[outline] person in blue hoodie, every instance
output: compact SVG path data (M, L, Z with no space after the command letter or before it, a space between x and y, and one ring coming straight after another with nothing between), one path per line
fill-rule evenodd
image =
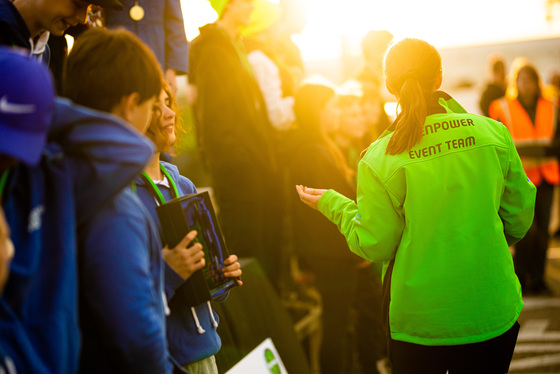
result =
M77 230L96 214L99 208L112 199L144 166L151 156L153 148L134 130L115 117L74 105L66 99L54 99L54 87L48 71L39 63L4 47L0 52L0 122L2 129L0 144L2 186L2 204L11 233L15 250L6 287L0 302L0 347L13 361L18 373L73 373L77 371L80 347L80 332L78 324L77 252Z
M79 233L80 322L83 332L83 346L79 373L119 372L150 373L170 373L175 360L169 355L165 331L165 312L167 308L163 286L163 263L161 254L162 246L156 229L149 214L134 193L127 187L124 191L103 208ZM125 30L90 29L77 38L68 59L63 88L64 94L75 102L102 111L110 113L129 123L139 135L144 132L149 123L153 105L161 90L162 76L161 70L152 52L133 34ZM180 253L185 251L192 238L186 237L173 251ZM129 187L132 180L127 180Z
M137 194L149 211L161 234L163 230L156 209L159 205L181 196L197 193L195 186L189 179L181 175L175 165L160 160L161 152L171 152L176 140L176 105L171 90L165 86L154 106L154 112L146 135L155 143L156 151L141 176L136 177L134 182ZM217 332L218 317L211 307L210 300L208 302L189 308L182 303L170 303L171 312L167 319L168 323L167 332L170 352L180 365L194 373L218 374L214 356L221 348L221 341ZM198 264L196 270L204 265L204 258L193 249L192 254L188 252L186 261L178 259L174 251L164 250L164 257L167 261L165 283L166 294L169 301L190 274L182 275L181 268L186 264ZM236 255L230 255L224 262L225 266L222 270L226 277L239 277L242 272ZM191 231L189 235L195 238L196 232ZM161 193L155 193L154 186ZM226 294L219 301L225 300ZM243 283L238 279L238 285ZM201 246L198 242L195 246Z

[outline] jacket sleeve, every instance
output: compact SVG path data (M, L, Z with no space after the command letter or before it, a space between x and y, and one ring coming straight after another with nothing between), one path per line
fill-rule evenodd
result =
M400 242L404 226L404 219L395 208L389 192L376 176L368 165L363 161L359 163L358 180L357 204L333 190L327 191L319 201L319 211L324 214L327 218L337 225L340 231L345 237L352 252L369 261L376 262L383 262L393 258Z
M168 302L173 297L178 289L185 281L179 274L164 261L164 287L165 295Z
M49 141L53 141L61 146L70 165L76 198L78 226L89 217L102 205L113 197L133 180L135 176L141 172L153 154L153 147L151 142L136 130L115 116L81 107L73 104L67 100L57 99L53 121L53 126L49 134Z
M499 214L504 225L504 231L507 241L510 246L522 239L531 226L533 219L536 194L536 188L526 175L519 156L509 133L504 126L504 136L509 144L508 164L506 168L504 189L500 203Z
M87 301L87 306L100 334L105 338L106 350L115 352L115 367L127 372L144 373L168 373L169 368L164 316L159 312L162 295L157 292L158 288L150 271L150 259L147 244L149 240L145 224L139 219L103 211L82 234L80 270L82 292Z
M165 64L164 69L172 69L176 71L178 75L183 75L188 73L188 56L189 44L186 37L181 3L179 0L165 0L164 21L165 45Z

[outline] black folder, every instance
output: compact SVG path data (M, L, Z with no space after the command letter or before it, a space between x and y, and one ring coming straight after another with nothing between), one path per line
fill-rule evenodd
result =
M163 239L169 248L173 248L192 230L196 230L198 233L194 241L202 243L205 260L205 266L191 275L189 279L182 284L170 302L177 300L190 307L199 305L207 301L216 299L225 294L228 290L237 285L237 278L226 278L222 271L224 261L229 256L225 242L208 192L204 191L196 194L187 195L172 200L156 208L161 224L163 232Z

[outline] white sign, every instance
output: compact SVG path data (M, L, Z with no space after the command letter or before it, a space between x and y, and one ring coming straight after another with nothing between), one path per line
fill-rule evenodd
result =
M271 339L267 338L258 346L227 372L226 374L288 374L273 343Z

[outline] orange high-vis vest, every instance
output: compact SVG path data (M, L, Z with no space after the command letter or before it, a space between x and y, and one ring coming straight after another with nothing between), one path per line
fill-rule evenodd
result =
M557 117L557 110L552 101L542 98L538 100L535 120L535 124L533 125L531 118L517 99L509 99L504 98L493 101L489 109L489 116L494 119L501 121L508 129L516 146L546 146L551 144L556 132ZM560 183L560 170L558 162L555 157L544 157L540 158L532 157L521 157L524 169L527 175L534 185L539 186L544 178L548 183L555 185Z

